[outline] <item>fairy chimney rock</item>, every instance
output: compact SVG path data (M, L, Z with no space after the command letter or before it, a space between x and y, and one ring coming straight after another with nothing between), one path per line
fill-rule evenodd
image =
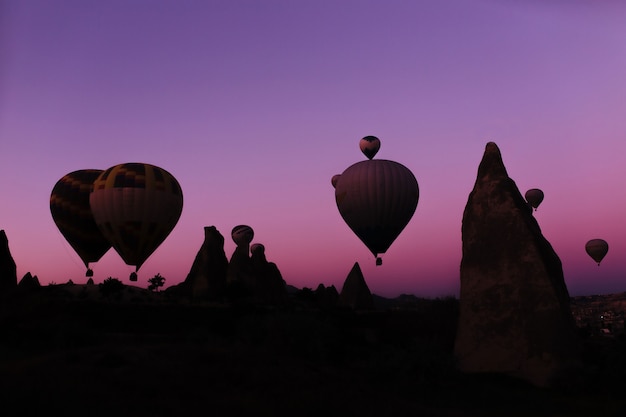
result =
M265 255L265 247L261 244L256 244L251 246L251 271L255 284L254 292L260 301L271 304L283 304L287 299L287 293L286 284L279 269L275 263L268 261Z
M471 373L499 373L523 379L537 386L552 387L571 380L580 367L580 343L570 308L568 291L565 285L561 261L543 234L529 207L514 182L508 175L499 148L491 141L486 147L474 187L469 196L462 218L462 258L460 270L460 314L454 350L460 371Z
M314 292L317 305L322 308L331 308L336 307L337 303L338 303L339 295L334 285L327 287L320 283Z
M8 239L4 230L0 230L0 294L15 289L17 286L17 277L16 264L9 250Z
M344 282L339 298L339 302L341 305L348 306L356 310L374 310L374 304L372 295L366 283L359 265L358 262L356 262Z
M215 299L221 297L226 284L226 273L228 265L228 261L224 249L224 237L214 226L204 227L204 241L196 256L189 273L184 282L193 297Z
M234 285L248 292L256 290L256 284L255 277L252 270L252 263L250 255L250 246L246 244L241 245L237 245L228 263L227 270L227 285Z
M19 282L17 286L22 291L31 291L39 289L41 285L37 276L33 276L30 272L27 272L22 278Z

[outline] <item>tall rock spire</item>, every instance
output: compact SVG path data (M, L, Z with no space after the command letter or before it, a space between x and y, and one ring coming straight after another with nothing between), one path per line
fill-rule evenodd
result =
M460 272L460 313L455 348L460 371L499 373L521 378L539 386L554 386L568 378L580 367L580 344L569 304L569 296L564 279L561 261L545 237L515 183L508 175L499 148L492 141L486 145L474 187L469 196L462 219L462 258Z

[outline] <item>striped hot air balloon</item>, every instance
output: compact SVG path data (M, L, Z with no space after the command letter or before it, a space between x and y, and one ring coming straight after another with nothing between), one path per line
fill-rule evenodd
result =
M62 177L53 187L50 197L50 209L52 217L58 229L83 262L87 269L86 276L92 276L93 272L89 267L89 263L97 262L111 247L110 243L97 226L92 213L89 202L89 196L95 180L104 170L85 169L71 172Z
M112 167L103 172L94 182L93 190L90 195L90 205L97 225L126 264L135 266L137 271L147 259L167 237L176 225L182 212L183 202L182 190L177 180L167 171L159 167L144 163L124 163ZM131 280L136 280L136 273L132 273Z
M377 259L377 266L382 263L378 255L386 252L411 219L417 207L419 196L419 187L416 179L410 170L401 164L390 160L376 160L372 159L355 163L343 172L335 187L335 196L338 209L343 219L352 230L367 247Z

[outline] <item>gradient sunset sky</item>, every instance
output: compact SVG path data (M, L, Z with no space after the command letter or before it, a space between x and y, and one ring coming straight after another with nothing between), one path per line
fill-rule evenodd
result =
M203 227L214 225L226 238L225 251L229 259L235 247L229 233L237 224L248 224L255 230L254 242L264 243L268 260L276 263L288 284L299 286L335 285L339 290L354 263L358 261L371 291L387 297L407 293L428 297L458 295L462 214L487 142L499 145L507 171L522 193L529 188L542 188L546 197L535 215L543 232L561 259L570 296L626 291L626 2L571 0L379 0L220 0L214 1L104 0L0 0L0 229L6 230L19 279L29 271L43 283L85 282L85 267L55 226L48 207L51 189L64 174L81 169L105 169L123 162L147 162L172 172L184 191L184 209L176 228L139 270L139 286L147 286L147 279L160 272L168 286L183 281L204 238ZM359 139L369 134L380 138L382 145L376 158L395 160L412 170L420 186L420 200L413 218L376 268L373 256L339 216L330 179L364 157L359 150ZM94 267L96 283L111 275L127 283L131 268L111 249ZM600 267L583 251L586 240L603 237L611 247Z

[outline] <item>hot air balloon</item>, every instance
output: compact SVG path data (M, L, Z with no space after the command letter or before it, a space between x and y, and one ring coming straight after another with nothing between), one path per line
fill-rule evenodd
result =
M340 177L340 176L338 173L331 178L331 183L334 188L335 188L338 181Z
M585 249L587 253L593 260L597 262L598 266L599 266L602 260L606 255L608 251L608 244L605 240L601 239L593 239L586 242Z
M377 137L373 136L366 136L360 140L359 145L360 149L367 158L371 160L376 155L379 150L381 145L380 141Z
M136 266L135 272L131 273L131 280L136 282L136 273L145 261L169 235L180 217L183 205L183 197L180 185L170 173L160 167L143 163L124 163L112 167L103 172L94 182L94 186L89 199L92 212L97 225L126 264Z
M62 177L53 187L50 198L50 209L53 220L61 233L83 262L87 269L86 276L92 276L93 272L89 267L89 263L97 262L112 246L107 239L101 232L95 222L89 203L89 197L94 181L103 171L95 169L85 169L71 172Z
M231 232L231 236L233 240L237 246L242 246L249 245L253 239L254 235L254 231L250 226L244 225L238 225L233 228Z
M372 253L376 258L376 264L380 265L383 261L378 255L386 252L411 219L417 206L419 195L419 189L417 181L411 171L403 165L393 161L372 159L358 162L347 168L341 175L341 180L336 183L335 194L337 206L342 217L347 224ZM360 147L367 149L363 153L369 158L373 155L370 148L363 146L372 143L377 144L376 149L380 146L377 138L369 136L361 140Z
M525 198L528 203L536 210L543 200L544 198L544 193L539 189L529 189L525 194Z

